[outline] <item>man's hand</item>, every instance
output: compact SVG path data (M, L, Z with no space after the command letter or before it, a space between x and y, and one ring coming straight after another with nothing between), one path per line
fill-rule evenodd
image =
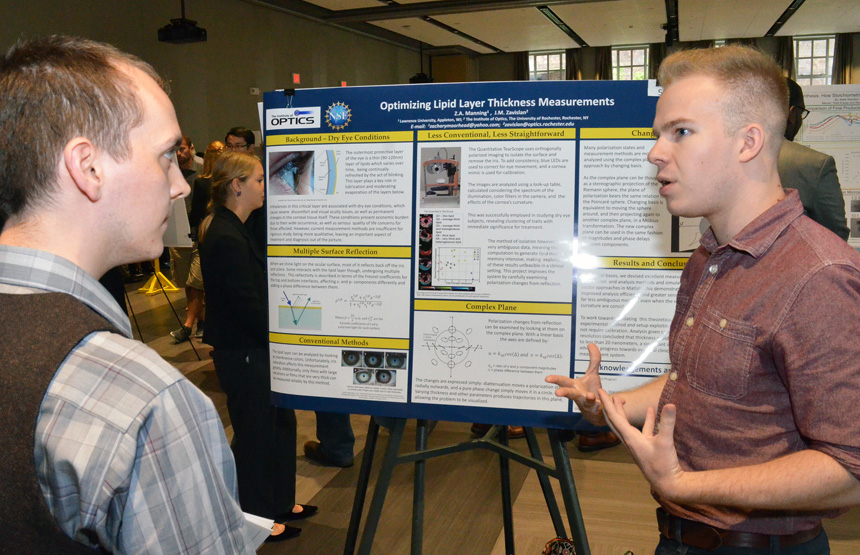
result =
M598 395L598 390L602 387L599 375L599 368L601 360L601 353L596 344L590 342L587 346L589 354L589 365L583 377L575 379L558 375L550 375L545 378L546 382L555 384L560 387L554 392L556 396L569 398L575 402L586 419L591 423L602 426L608 425Z
M613 431L618 435L655 491L663 497L670 500L677 500L681 492L682 480L685 474L680 465L675 448L673 435L676 418L676 407L670 403L662 409L659 429L655 434L656 413L653 407L647 407L642 431L630 424L626 413L624 400L617 396L611 397L604 389L599 389L598 393L605 417Z

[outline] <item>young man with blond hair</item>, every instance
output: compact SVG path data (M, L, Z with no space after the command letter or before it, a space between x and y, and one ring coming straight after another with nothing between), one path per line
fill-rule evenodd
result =
M820 522L860 502L860 424L852 408L860 402L859 323L848 315L860 312L860 255L836 236L806 217L796 191L782 188L776 167L789 105L785 81L775 63L763 53L742 46L680 52L665 58L658 75L664 90L658 104L653 128L658 138L647 159L658 168L656 180L671 215L707 218L711 226L683 271L669 341L671 371L641 387L609 396L599 385L600 352L590 344L591 365L582 379L551 375L546 381L560 385L557 394L574 400L591 423L608 424L617 432L647 479L661 507L657 514L661 540L656 553L826 553L830 547Z

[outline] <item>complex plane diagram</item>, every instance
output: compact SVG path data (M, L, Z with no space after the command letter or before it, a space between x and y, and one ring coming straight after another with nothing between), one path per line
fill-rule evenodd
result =
M469 368L473 362L467 360L471 353L482 348L480 345L474 345L470 343L468 336L472 333L472 328L467 328L464 332L456 327L452 315L450 325L440 330L434 326L431 334L424 333L424 347L432 351L435 357L430 363L435 366L443 365L449 368L449 376L453 378L453 369L459 365Z

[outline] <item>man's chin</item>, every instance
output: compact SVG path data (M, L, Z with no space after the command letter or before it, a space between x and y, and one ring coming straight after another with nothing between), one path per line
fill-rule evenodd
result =
M147 261L151 261L160 258L164 250L164 245L162 241L158 241L157 246L155 245L144 253L142 260Z
M696 213L696 211L684 206L679 202L670 200L669 198L665 198L667 211L673 216L688 218L696 218L701 217L701 214Z

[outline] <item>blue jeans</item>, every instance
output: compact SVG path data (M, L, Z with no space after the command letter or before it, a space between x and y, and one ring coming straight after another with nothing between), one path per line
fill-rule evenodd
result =
M321 446L322 453L329 459L338 463L345 463L353 460L354 454L355 437L351 425L349 414L322 412L316 412L316 434Z
M655 555L709 555L713 554L722 555L826 555L830 554L829 541L826 533L823 529L820 534L811 540L801 544L789 547L754 548L746 547L723 547L708 551L688 546L661 536L660 541L655 551Z

